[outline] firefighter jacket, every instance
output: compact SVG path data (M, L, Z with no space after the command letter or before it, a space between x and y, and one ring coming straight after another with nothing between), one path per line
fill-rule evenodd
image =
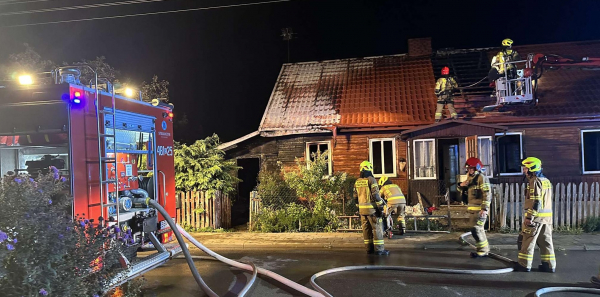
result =
M492 198L489 180L485 175L478 171L476 171L472 176L470 175L468 176L467 181L468 185L465 187L459 186L460 191L467 191L468 199L468 210L482 210L489 211L491 203L491 198Z
M395 207L401 204L406 204L406 200L404 195L399 186L394 184L386 184L381 187L380 192L383 199L384 197L387 201L387 206L391 208Z
M371 215L377 213L383 202L379 194L379 191L376 179L372 175L364 178L360 178L356 180L354 190L358 200L359 213L362 215Z
M552 224L552 184L544 175L538 176L532 175L534 176L528 176L528 183L525 192L525 198L524 207L526 218L530 218L532 222L547 224Z
M452 77L448 76L443 76L437 80L435 87L435 93L438 99L437 101L440 102L452 101L452 91L458 87L456 80Z
M499 74L504 74L506 69L511 69L515 67L515 64L511 64L505 65L506 62L516 61L520 60L520 55L515 51L513 49L509 55L505 50L498 52L492 59L491 66L497 70Z

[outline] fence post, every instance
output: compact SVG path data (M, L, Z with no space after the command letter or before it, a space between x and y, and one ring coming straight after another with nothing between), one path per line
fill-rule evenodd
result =
M583 201L582 203L583 197L583 184L581 181L579 184L579 188L577 200L577 226L581 226L582 224L582 207Z
M560 191L560 184L558 183L554 186L554 190L553 205L553 224L554 226L558 226L558 220L560 215L560 211L561 211L559 203L560 203L560 199L559 195Z
M584 188L583 205L583 216L582 225L586 220L587 222L588 215L589 201L588 203L589 193L588 184L586 181L584 184Z
M177 221L177 223L182 224L181 217L181 207L176 209L177 217L176 215ZM182 206L181 203L181 192L176 192L176 196L177 195L180 202L179 205Z
M516 209L516 205L515 188L518 188L518 184L511 184L510 187L510 201L512 206L511 217L511 230L515 230L515 225Z
M219 191L217 191L214 198L215 202L215 208L214 206L215 211L214 220L214 228L217 229L222 228L222 193Z
M569 228L571 227L571 211L572 213L571 204L571 192L572 186L571 188L571 183L568 183L567 186L566 213L566 227Z
M595 182L597 183L594 183L596 187L595 186L595 191L593 191L595 196L595 210L594 212L596 217L599 217L600 215L600 184L599 182Z
M567 198L566 193L566 189L564 189L569 187L566 184L562 183L561 190L561 226L564 227L566 223L567 213L568 210L567 209L566 202Z
M501 193L505 195L500 196L502 200L502 205L501 212L502 210L501 217L501 225L502 229L507 227L506 218L507 220L508 202L508 184L501 184Z

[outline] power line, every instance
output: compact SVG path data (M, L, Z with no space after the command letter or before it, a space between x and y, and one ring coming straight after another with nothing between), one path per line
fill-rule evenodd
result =
M17 11L4 13L0 13L0 16L19 15L24 14L28 14L50 12L84 9L105 7L127 5L138 4L167 1L165 0L130 0L132 1L111 2L105 3L93 4L74 6L68 6L51 8L43 9L32 10L22 11Z
M90 21L97 20L122 18L142 16L155 15L175 13L195 11L218 9L248 6L277 3L284 2L289 2L293 0L275 0L271 1L267 1L250 3L235 4L216 6L185 9L145 13L110 16L78 19L71 20L55 21L35 23L14 25L8 26L4 26L0 27L1 28L10 28L30 26L54 24Z
M39 2L43 2L56 1L54 0L38 0L24 1L12 0L8 0L6 1L0 1L0 5L4 5L21 4L32 3Z

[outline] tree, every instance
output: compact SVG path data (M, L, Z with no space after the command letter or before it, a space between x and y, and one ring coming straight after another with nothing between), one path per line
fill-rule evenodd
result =
M242 169L236 165L236 160L224 160L225 153L217 147L220 143L219 138L215 133L213 135L189 145L177 143L175 145L175 156L176 186L178 190L186 191L195 190L206 191L208 195L212 195L216 191L220 191L224 193L229 193L235 190L235 184L241 181L234 175L236 170Z
M35 74L51 70L55 67L55 63L49 60L44 60L39 53L36 52L33 47L26 43L24 43L25 50L21 52L9 55L9 64L0 67L0 74L4 80L15 80L21 74Z
M169 93L168 88L169 82L165 80L159 81L158 76L154 75L149 83L144 81L141 88L143 101L150 102L154 99L164 99L167 103L169 98L168 99Z
M92 60L81 59L81 62L67 63L62 64L69 65L84 65L86 64L96 71L99 78L104 78L108 79L111 83L115 84L119 83L118 77L120 76L120 72L106 62L106 58L104 56L100 56ZM90 82L94 83L95 76L93 72L86 67L82 67L80 81L87 86Z

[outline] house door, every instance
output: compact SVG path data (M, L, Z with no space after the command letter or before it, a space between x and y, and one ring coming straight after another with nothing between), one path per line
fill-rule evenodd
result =
M257 158L250 158L246 159L237 159L237 165L243 168L238 171L238 177L242 180L238 185L238 196L232 207L232 226L245 226L249 222L250 210L250 193L256 188L258 175L260 168L260 160Z
M439 186L440 194L441 195L445 194L446 189L450 189L450 199L455 200L457 196L457 177L460 173L459 154L459 139L438 139L438 161L439 166L438 171L440 175L439 180L440 188Z

